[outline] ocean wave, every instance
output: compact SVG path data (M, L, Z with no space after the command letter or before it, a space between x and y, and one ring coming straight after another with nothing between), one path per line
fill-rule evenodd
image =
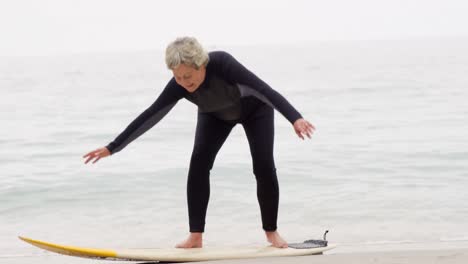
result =
M442 238L441 237L440 242L467 242L468 240L468 236L463 236L459 237L452 237Z

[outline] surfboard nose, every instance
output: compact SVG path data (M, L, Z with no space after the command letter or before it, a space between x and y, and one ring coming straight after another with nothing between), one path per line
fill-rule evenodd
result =
M66 255L82 257L89 258L116 258L117 256L116 252L109 250L105 249L85 248L78 247L74 246L60 245L33 239L21 236L17 236L22 240L30 244L43 249L53 252Z

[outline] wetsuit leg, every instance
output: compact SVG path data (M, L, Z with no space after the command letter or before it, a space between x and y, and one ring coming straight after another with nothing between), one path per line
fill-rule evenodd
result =
M263 227L264 231L275 231L277 228L277 220L279 197L279 189L273 155L274 135L274 110L269 106L264 104L251 113L242 123L247 136L251 152L253 164L253 169L257 183L257 196L260 207Z
M187 184L187 195L189 218L190 232L204 232L205 220L210 192L210 187L209 178L212 167L217 154L232 129L234 125L218 119L210 114L199 113L197 123L194 146L191 158Z

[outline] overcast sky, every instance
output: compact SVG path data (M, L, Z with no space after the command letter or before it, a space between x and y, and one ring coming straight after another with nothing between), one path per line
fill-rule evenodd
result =
M0 0L0 55L26 55L96 51L164 49L166 44L178 36L185 35L195 36L206 45L235 45L293 43L308 42L323 40L385 39L427 36L468 36L468 0L462 0L320 0L288 0L284 1L266 0L237 0L233 1L213 0L180 0L174 1L120 0Z

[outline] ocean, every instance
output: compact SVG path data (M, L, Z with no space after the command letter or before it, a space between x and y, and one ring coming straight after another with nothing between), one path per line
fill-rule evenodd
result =
M288 242L295 242L322 237L324 230L330 230L328 240L341 246L335 250L352 251L372 247L383 249L431 245L435 248L468 244L468 38L445 38L356 41L338 41L266 46L210 46L209 50L226 50L290 101L317 129L311 140L300 140L286 119L276 112L275 155L280 187L279 231ZM91 247L172 247L188 235L188 222L185 187L196 122L197 107L184 99L158 124L120 152L93 165L84 165L82 155L112 141L136 116L152 104L172 75L165 67L162 48L148 51L12 57L0 58L0 225L0 259L49 255L17 239L18 235L59 243ZM211 176L211 193L205 237L205 246L250 245L267 245L262 231L250 154L245 134L241 126L236 126L218 155Z

